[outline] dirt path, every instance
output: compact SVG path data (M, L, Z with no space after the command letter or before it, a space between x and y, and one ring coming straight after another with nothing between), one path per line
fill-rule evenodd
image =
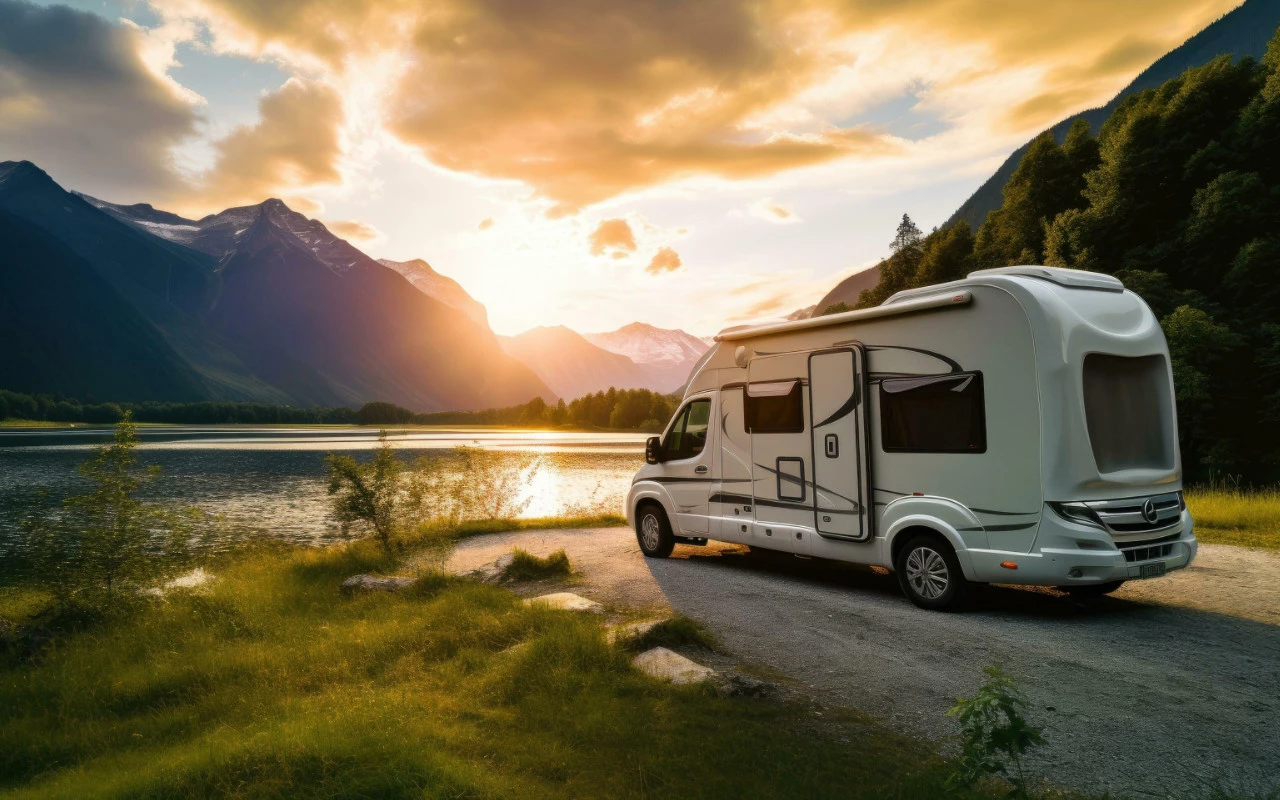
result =
M584 577L576 592L608 603L640 607L671 607L704 623L742 659L786 673L819 701L873 712L914 733L935 739L952 731L945 709L982 682L981 667L997 662L1014 675L1034 705L1030 715L1049 740L1033 768L1057 782L1090 790L1163 797L1216 786L1241 790L1280 789L1280 556L1267 551L1204 544L1194 566L1160 580L1127 585L1112 598L1088 607L1051 592L990 586L961 614L920 612L900 595L891 576L848 565L749 555L737 546L679 547L671 560L644 560L628 528L520 532L480 537L461 543L449 566L466 571L518 546L541 556L563 546Z

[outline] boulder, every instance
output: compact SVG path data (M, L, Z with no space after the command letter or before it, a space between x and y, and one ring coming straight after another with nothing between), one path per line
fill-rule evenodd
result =
M376 591L391 592L398 591L409 586L414 582L414 578L404 577L382 577L365 574L359 574L347 579L341 584L341 588L344 593L349 594L360 592L372 592Z
M637 656L632 660L632 664L647 675L679 685L698 683L716 676L716 672L710 668L699 664L675 652L663 647L656 647Z
M594 613L603 613L604 609L601 604L575 594L566 592L559 592L526 599L524 601L525 605L541 604L551 608L560 610L583 611Z

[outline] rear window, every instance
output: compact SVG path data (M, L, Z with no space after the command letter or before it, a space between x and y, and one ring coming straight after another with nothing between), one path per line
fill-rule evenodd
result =
M884 379L880 385L880 406L882 446L886 452L980 453L986 450L985 412L982 374L976 372L942 376Z
M1172 394L1165 357L1161 355L1129 357L1093 353L1085 357L1083 369L1083 390L1087 423L1091 447L1099 472L1106 473L1136 468L1172 469L1175 462L1175 450Z

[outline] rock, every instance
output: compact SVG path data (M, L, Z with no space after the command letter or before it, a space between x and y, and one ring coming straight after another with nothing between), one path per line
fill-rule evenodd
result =
M207 572L201 567L197 567L189 572L169 580L159 587L149 587L141 590L142 594L163 598L171 589L191 589L199 587L214 580L215 576Z
M481 566L469 572L468 576L486 583L498 583L503 579L505 571L514 561L513 553L506 553L493 562Z
M715 671L666 648L656 647L637 656L632 660L632 664L647 675L679 685L698 683L716 676Z
M560 610L583 611L595 613L603 613L604 609L601 604L575 594L566 592L559 592L526 599L524 601L525 605L541 604L551 608Z
M642 636L646 634L654 628L668 621L668 618L647 620L609 627L606 633L608 641L612 643Z
M717 690L724 697L745 697L762 698L770 696L775 692L776 688L772 683L738 673L726 677L720 685Z
M401 590L409 586L414 582L414 578L404 577L381 577L365 574L360 574L347 579L341 584L341 588L344 593L350 594L358 592L370 592L377 591L392 592Z

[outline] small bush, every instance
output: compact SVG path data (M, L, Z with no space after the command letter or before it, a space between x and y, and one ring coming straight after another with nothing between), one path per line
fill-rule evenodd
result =
M572 577L573 572L569 558L563 549L557 550L543 559L518 548L512 552L513 560L503 571L502 579L510 581L523 581L546 580Z
M1027 780L1023 770L1022 757L1029 749L1044 743L1041 730L1030 725L1021 714L1028 704L1017 689L1012 678L996 665L983 670L989 678L972 699L959 698L956 705L946 713L958 719L961 725L961 755L949 785L957 789L972 786L984 777L997 775L1008 778L1014 788L1012 797L1027 798Z

